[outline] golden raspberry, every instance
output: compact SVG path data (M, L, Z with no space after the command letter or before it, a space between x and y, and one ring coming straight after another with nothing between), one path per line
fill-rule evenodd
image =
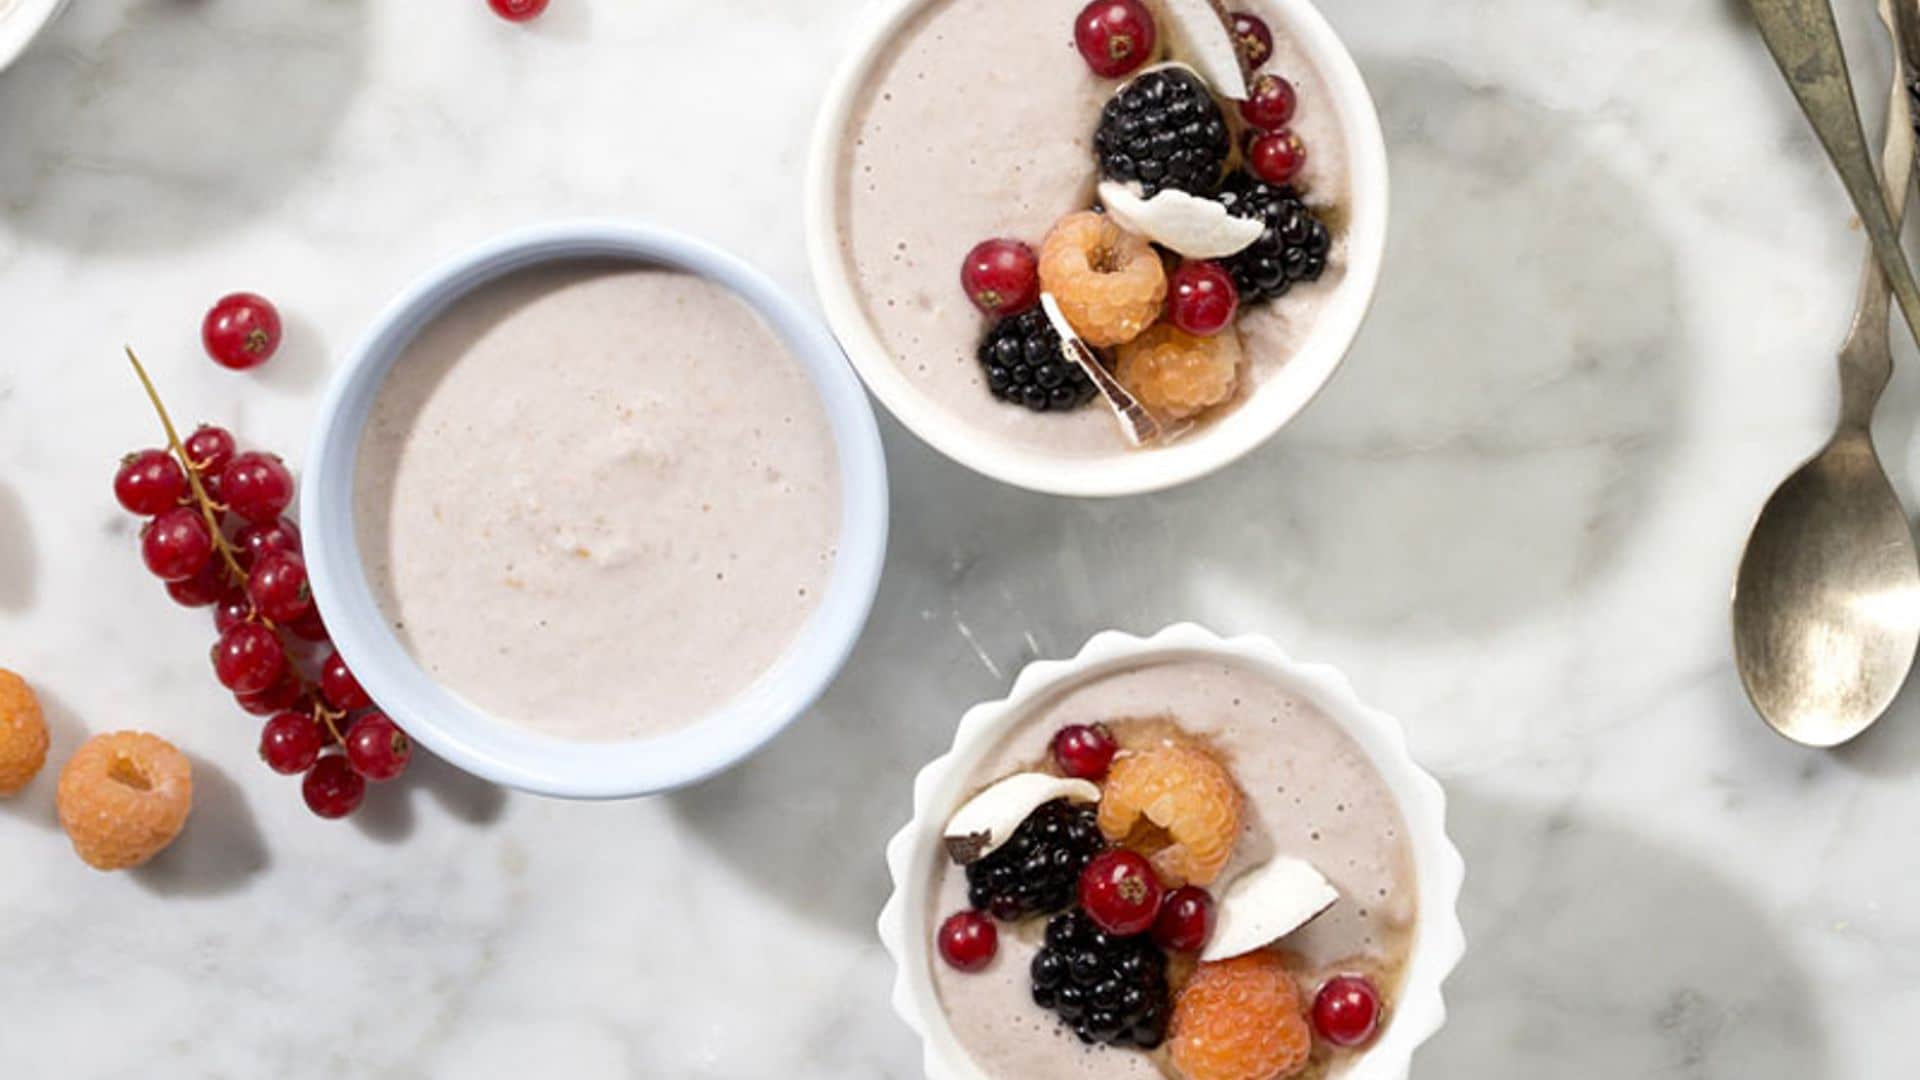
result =
M1180 739L1164 739L1122 754L1109 769L1098 810L1099 827L1109 840L1142 849L1161 876L1171 884L1209 885L1218 877L1230 859L1241 828L1243 796L1227 769L1205 747Z
M24 789L43 767L49 744L49 735L37 697L22 677L0 668L0 797L12 796Z
M1185 419L1228 400L1237 388L1243 353L1237 330L1230 327L1211 337L1196 337L1168 323L1157 324L1117 350L1114 377L1148 408L1176 419Z
M1308 1065L1312 1050L1312 1031L1304 1014L1301 991L1277 954L1262 950L1223 961L1201 964L1176 999L1170 1026L1169 1049L1174 1065L1186 1080L1278 1080L1298 1074Z
M1039 257L1039 272L1043 290L1053 295L1067 321L1088 345L1098 348L1111 347L1134 339L1159 317L1167 292L1167 277L1161 258L1146 239L1121 229L1104 214L1084 210L1061 219L1045 239Z
M58 815L80 859L99 870L127 869L144 864L173 842L185 824L192 806L193 786L190 763L182 753L165 740L146 733L122 732L94 737L84 744L62 769L57 792Z

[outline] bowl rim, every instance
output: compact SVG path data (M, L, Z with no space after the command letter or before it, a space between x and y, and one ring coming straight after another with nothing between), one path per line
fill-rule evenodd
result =
M885 558L889 512L885 457L874 413L837 344L817 318L754 266L704 241L654 226L582 219L505 233L451 258L416 279L378 315L341 365L322 398L300 487L306 555L314 595L337 650L372 697L427 749L469 773L507 786L543 795L584 799L624 798L666 791L705 779L752 754L811 707L847 660L871 612ZM779 659L758 680L718 710L678 731L647 739L597 743L558 739L494 718L427 676L388 627L368 584L354 529L353 493L360 437L373 402L389 371L421 328L478 287L537 264L600 258L664 266L700 275L727 288L754 309L806 371L821 401L836 447L842 492L840 538L834 568L819 605Z
M1329 85L1348 146L1352 213L1347 236L1347 273L1287 366L1300 377L1270 381L1205 430L1166 448L1082 460L1051 455L989 439L917 388L893 360L876 333L850 280L840 243L839 165L864 84L895 35L927 6L944 0L875 0L862 15L851 52L837 70L815 125L807 173L806 222L809 259L820 304L861 378L889 412L920 439L954 461L1001 482L1042 493L1078 497L1116 497L1154 492L1197 480L1235 462L1269 440L1318 396L1347 356L1373 303L1385 255L1390 194L1386 146L1376 104L1351 53L1310 0L1260 0L1303 47Z
M0 72L3 72L22 56L44 30L51 25L66 7L68 0L17 0L18 6L12 11L0 16Z
M1465 871L1463 858L1445 831L1446 794L1436 779L1412 760L1400 722L1362 702L1345 676L1329 665L1297 662L1268 637L1253 634L1224 638L1194 623L1180 623L1144 638L1118 631L1096 633L1072 659L1035 661L1019 672L1007 697L975 705L961 718L951 749L922 768L914 782L913 818L886 846L892 891L878 920L879 938L897 966L891 1001L895 1010L923 1041L925 1075L931 1080L990 1080L960 1046L946 1021L932 978L930 891L945 822L969 794L966 781L973 766L1033 707L1070 685L1153 660L1197 656L1225 658L1252 665L1318 706L1362 747L1400 804L1415 860L1420 911L1404 983L1387 1026L1373 1046L1339 1074L1345 1080L1407 1080L1414 1051L1442 1027L1446 1016L1442 987L1465 953L1465 936L1457 912Z

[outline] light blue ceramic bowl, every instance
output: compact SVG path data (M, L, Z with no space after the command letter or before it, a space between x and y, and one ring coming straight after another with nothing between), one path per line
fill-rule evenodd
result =
M655 228L582 221L516 232L455 258L425 276L383 312L337 373L323 401L301 488L306 557L315 597L336 646L363 686L399 724L429 750L476 776L535 793L581 799L623 798L665 791L710 777L752 754L809 708L843 666L869 615L884 560L889 504L883 448L868 400L835 340L820 321L752 266L702 242ZM363 427L386 375L418 332L458 299L490 281L538 263L609 257L684 270L723 284L756 310L807 370L823 404L838 450L844 506L837 560L822 603L786 652L764 676L727 705L680 731L652 739L607 743L584 743L547 737L491 716L427 675L388 627L367 580L356 539L354 497L356 462Z

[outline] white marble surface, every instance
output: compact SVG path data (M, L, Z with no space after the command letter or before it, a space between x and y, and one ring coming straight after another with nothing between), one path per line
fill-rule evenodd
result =
M1775 741L1746 710L1728 660L1727 583L1752 511L1827 425L1835 396L1828 361L1846 320L1861 244L1841 195L1733 0L1344 0L1327 6L1378 91L1395 157L1396 228L1378 312L1342 378L1269 449L1215 479L1163 497L1089 505L1020 494L961 472L889 425L897 497L893 557L868 639L822 707L746 768L697 790L648 802L588 807L506 796L427 762L350 825L319 823L253 756L255 723L233 709L205 670L206 615L175 610L144 576L106 483L117 454L156 437L117 348L141 347L183 418L232 421L247 440L298 453L328 367L386 298L433 259L508 226L584 212L650 218L715 238L807 290L798 209L805 131L861 0L565 0L529 31L497 24L476 0L84 0L0 86L0 658L45 688L61 757L87 732L137 725L167 734L196 758L203 792L191 829L163 861L129 876L96 876L71 857L51 815L52 774L0 810L0 1076L911 1077L917 1049L884 1004L890 972L869 927L883 896L881 839L906 816L909 772L944 743L961 708L998 691L1026 658L1069 653L1092 631L1197 619L1224 631L1258 630L1349 671L1366 696L1406 719L1415 747L1449 785L1471 873L1464 914L1475 948L1453 987L1454 1021L1421 1058L1421 1076L1849 1080L1912 1075L1920 997L1920 698L1850 750L1816 755ZM285 355L256 377L224 373L196 354L198 313L232 287L274 295L292 320ZM1913 491L1920 366L1908 347L1880 435L1902 491ZM1862 50L1872 24L1866 0L1841 0Z

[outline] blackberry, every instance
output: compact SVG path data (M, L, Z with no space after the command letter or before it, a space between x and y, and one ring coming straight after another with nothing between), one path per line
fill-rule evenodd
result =
M1263 222L1267 228L1259 240L1239 253L1222 261L1238 288L1243 303L1255 303L1283 296L1298 282L1318 280L1324 272L1332 240L1327 229L1291 186L1272 186L1245 172L1236 172L1227 179L1217 197L1233 215Z
M1055 916L1047 925L1044 944L1031 963L1032 995L1035 1003L1058 1014L1084 1042L1153 1049L1163 1042L1171 1009L1165 954L1147 934L1119 938L1101 931L1083 911L1077 909Z
M1106 846L1092 807L1076 807L1063 800L1054 800L1034 810L1001 848L967 866L970 904L1004 921L1014 921L1027 915L1052 913L1070 905L1076 897L1079 876L1089 861Z
M1080 366L1066 357L1061 340L1042 309L1034 308L996 323L978 349L977 357L986 374L988 388L994 397L1038 412L1069 411L1083 405L1094 396L1095 387Z
M1191 73L1175 67L1147 73L1126 86L1106 104L1093 144L1104 176L1117 181L1138 181L1148 198L1170 188L1207 196L1218 187L1231 144L1226 117L1207 87Z

